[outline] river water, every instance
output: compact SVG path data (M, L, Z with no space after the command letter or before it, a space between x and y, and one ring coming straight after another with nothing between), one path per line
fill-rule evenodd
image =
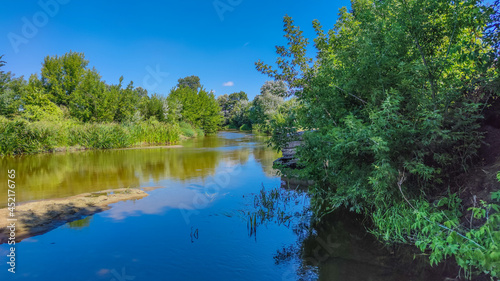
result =
M299 193L283 207L292 218L284 225L272 219L258 226L257 231L249 230L249 214L255 210L256 195L262 190L283 190L281 179L272 168L272 162L280 156L265 145L266 138L237 132L222 132L215 136L184 141L181 148L151 148L47 154L0 159L2 171L16 169L16 198L18 202L65 197L82 193L126 187L145 188L150 195L140 200L115 203L111 209L80 220L69 223L45 234L26 239L16 245L16 274L7 272L7 245L0 245L0 280L235 280L434 280L429 274L409 274L406 265L417 266L410 261L402 267L393 261L401 259L371 238L356 219L339 216L313 229L309 228L309 218L303 210L308 204L307 195ZM7 190L5 185L0 185L0 206L5 207Z

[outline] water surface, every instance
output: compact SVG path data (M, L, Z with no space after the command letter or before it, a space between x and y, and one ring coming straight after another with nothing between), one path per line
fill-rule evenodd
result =
M166 148L96 151L36 155L1 159L2 170L15 169L17 177L17 200L22 202L70 196L86 192L127 187L141 188L156 187L148 190L149 196L140 200L115 203L110 210L65 225L45 234L27 239L17 244L17 274L8 273L6 263L7 245L0 245L0 280L287 280L420 280L403 274L404 269L392 266L386 250L365 234L364 228L352 230L349 226L351 221L344 222L339 218L321 229L308 229L308 217L301 215L308 202L306 197L285 207L287 212L293 215L292 223L286 226L270 221L259 226L256 233L249 233L247 213L255 209L255 196L264 186L267 190L280 187L281 181L272 168L272 161L280 156L265 146L265 138L236 132L221 132L216 136L184 141L181 148ZM6 187L0 186L0 199L4 207Z

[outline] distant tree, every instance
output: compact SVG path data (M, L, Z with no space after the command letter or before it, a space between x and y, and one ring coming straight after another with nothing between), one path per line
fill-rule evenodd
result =
M268 124L272 117L279 107L284 101L282 97L286 90L286 86L283 82L279 81L267 81L261 88L261 94L256 96L252 102L252 105L250 109L250 118L253 124Z
M119 85L117 86L119 91L118 98L118 106L114 117L114 121L118 122L131 121L134 116L139 109L139 106L142 95L138 91L134 91L133 82L129 83L126 88L123 89L121 86L122 85L123 77L121 77Z
M197 92L202 86L201 87L200 78L197 76L193 76L195 75L191 76L190 76L183 78L178 79L178 82L177 87L179 88L184 87L188 87Z
M199 117L199 122L201 126L205 133L210 134L216 133L220 126L223 118L221 114L221 110L217 101L213 93L211 92L209 93L203 89L198 92L198 99L199 109L201 113Z
M101 79L101 77L95 69L90 70L86 70L81 82L75 89L69 107L71 115L76 118L84 122L112 122L118 106L118 99L119 91L118 86L107 86Z
M287 91L288 89L286 83L283 81L277 80L279 81L266 81L264 85L260 88L261 93L264 93L276 96L281 97L287 96Z
M229 95L229 97L228 97L230 101L244 101L242 100L248 101L248 99L247 94L243 91L239 91L241 92L236 92Z
M9 118L13 117L18 114L22 104L21 97L26 89L27 82L25 81L23 77L17 78L13 78L11 72L0 74L0 114Z
M217 98L217 101L221 110L222 116L223 114L224 122L223 120L224 125L228 124L229 122L230 115L231 111L229 100L229 96L226 94L222 95Z
M224 120L223 122L225 126L230 123L233 118L235 113L235 109L241 110L243 102L245 108L248 103L248 98L246 93L242 91L239 92L236 92L229 95L225 94L217 98ZM237 113L241 116L241 111Z
M249 111L251 104L248 100L242 100L240 101L234 105L230 118L229 123L233 125L234 127L239 128L243 125L245 124L250 126L251 124L249 113Z
M51 100L58 105L62 105L69 106L72 96L72 95L86 75L88 62L83 53L70 52L60 56L46 57L42 66L41 75L41 79L43 86L48 94L51 96Z
M50 120L50 121L61 120L63 117L63 112L60 107L59 107L49 99L49 95L46 94L42 88L36 87L27 87L27 90L22 98L24 110L22 112L22 116L27 119L31 121Z
M149 119L153 118L161 122L167 121L166 120L166 115L165 108L166 98L160 95L155 93L149 99L147 103L147 110L145 115L145 119Z
M219 104L212 92L208 92L201 88L198 92L188 87L180 87L172 89L167 99L167 103L168 111L166 115L179 121L189 122L196 127L201 127L207 134L214 133L218 130L223 118Z

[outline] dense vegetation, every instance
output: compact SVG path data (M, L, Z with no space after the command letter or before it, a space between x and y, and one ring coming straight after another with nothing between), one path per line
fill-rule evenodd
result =
M481 273L500 276L500 206L494 201L500 198L500 192L493 193L490 203L484 201L471 209L475 219L485 222L479 228L464 224L461 220L465 210L454 186L455 177L466 172L473 164L481 143L480 122L486 108L498 98L499 89L498 56L498 0L492 6L473 0L450 1L446 0L354 0L350 11L343 7L333 29L325 32L318 21L312 22L318 36L313 41L318 54L314 59L306 56L308 41L290 17L284 18L284 32L289 45L277 48L277 69L259 61L256 68L278 81L286 82L289 90L273 96L278 97L293 97L287 106L281 106L264 122L273 133L272 144L279 150L289 139L290 133L305 129L303 146L296 151L300 169L291 171L281 166L282 173L314 180L316 184L311 189L315 212L318 218L341 207L368 215L373 223L372 233L389 242L411 243L428 252L432 265L452 256L468 277Z
M213 94L208 92L201 86L199 77L194 76L178 79L178 85L165 97L156 93L151 95L144 89L140 87L135 88L132 81L124 88L122 76L116 86L105 83L95 68L90 69L83 53L70 52L61 56L46 57L43 63L40 75L31 75L28 81L21 77L13 77L12 73L1 71L6 62L0 61L0 155L13 154L33 153L67 147L86 148L117 148L145 144L168 144L177 142L182 134L187 137L214 133L219 129L222 119L219 106Z
M267 81L261 88L261 93L255 97L253 101L249 102L248 98L245 92L240 92L219 96L217 99L222 110L224 118L224 124L230 128L244 130L251 130L258 133L271 134L271 124L278 115L279 111L284 107L288 107L294 100L286 102L281 96L287 91L287 85L282 81Z

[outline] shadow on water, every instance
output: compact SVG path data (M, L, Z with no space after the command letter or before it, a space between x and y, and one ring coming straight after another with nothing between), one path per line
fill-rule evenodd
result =
M387 246L383 244L372 235L367 232L368 222L361 216L345 211L340 211L327 215L319 222L315 221L309 207L309 199L303 182L291 188L287 180L286 188L282 187L269 190L262 189L260 193L254 195L253 211L247 211L249 236L257 236L257 230L262 226L269 224L276 224L291 228L297 237L296 243L284 246L274 254L275 265L291 265L292 269L283 276L283 280L310 280L349 281L368 280L379 281L413 280L417 281L432 280L454 280L451 276L456 276L457 268L453 266L448 267L446 263L433 268L429 267L429 262L426 256L413 247L405 245Z

